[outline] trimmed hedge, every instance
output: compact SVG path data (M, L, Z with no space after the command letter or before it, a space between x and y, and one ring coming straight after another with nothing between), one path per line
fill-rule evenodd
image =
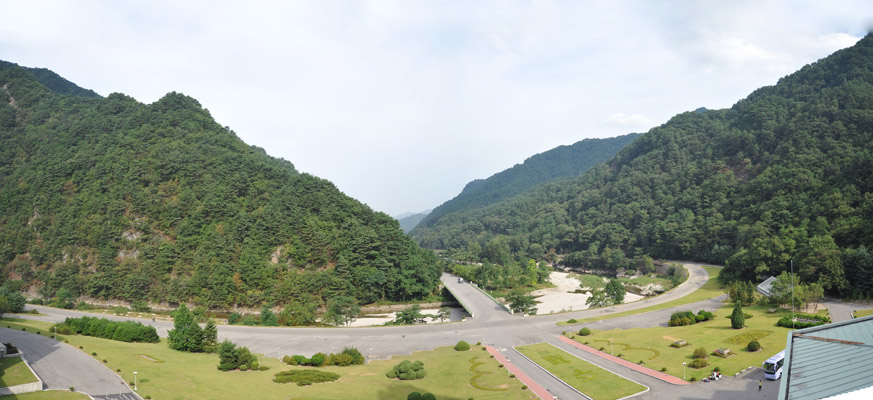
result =
M293 370L280 372L275 375L273 382L278 383L285 383L294 382L299 386L306 386L315 383L329 382L334 381L340 378L340 375L335 373L309 369L311 370Z
M668 323L669 326L682 326L691 325L700 322L711 320L714 318L714 313L703 310L699 310L697 315L690 311L681 311L673 313Z
M794 328L799 329L822 325L831 322L829 317L816 315L813 314L797 313L794 318L809 320L813 320L813 322L805 322L795 321L793 325ZM777 322L777 326L783 327L792 328L792 319L790 315L786 315Z
M470 350L470 346L467 342L463 341L459 341L454 348L457 351L465 351Z
M584 327L580 329L581 330L577 333L581 336L586 336L591 335L591 331L588 327Z
M156 343L160 341L158 336L154 327L143 325L142 323L131 321L112 321L105 318L100 318L84 316L80 318L67 317L63 323L55 324L49 331L60 334L79 334L126 342L141 342Z

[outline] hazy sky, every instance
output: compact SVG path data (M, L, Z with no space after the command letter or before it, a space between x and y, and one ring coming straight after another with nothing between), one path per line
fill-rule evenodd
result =
M103 96L118 91L150 104L172 90L196 97L221 125L230 126L245 142L265 148L270 155L290 160L298 169L332 181L347 194L391 215L432 208L457 195L468 181L494 174L544 150L585 139L648 131L678 113L702 107L725 109L760 86L774 84L780 77L855 42L873 26L873 1L504 1L116 1L78 1L0 0L0 59L32 67L45 67Z

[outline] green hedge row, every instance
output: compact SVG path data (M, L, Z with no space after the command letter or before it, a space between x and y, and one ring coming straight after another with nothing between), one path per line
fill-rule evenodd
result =
M55 333L62 334L79 334L126 342L141 342L156 343L160 340L154 327L143 325L142 323L131 321L114 321L104 318L100 318L84 316L80 318L67 317L63 323L55 324L50 330Z
M273 381L277 383L284 383L295 382L299 386L303 386L310 385L314 383L330 382L339 379L340 375L335 373L316 370L290 370L277 373Z

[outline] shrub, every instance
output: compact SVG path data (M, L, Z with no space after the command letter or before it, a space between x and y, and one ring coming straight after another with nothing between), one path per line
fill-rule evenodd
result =
M311 357L310 362L309 364L313 366L318 367L323 366L327 360L326 359L326 355L322 353L317 353Z
M577 320L575 319L571 319L567 321L567 323L572 324L578 323L577 322Z
M591 335L591 332L589 328L588 327L584 327L582 328L581 328L578 334L581 336L587 336Z
M697 359L704 359L708 357L708 353L705 348L701 347L694 350L692 358Z
M759 342L757 341L750 341L747 346L747 350L750 352L754 352L760 350L761 348L761 346Z
M692 368L698 369L707 367L710 363L708 361L704 359L699 358L694 360L688 365Z
M75 391L75 388L71 386L69 389L72 393L73 392Z
M259 362L257 361L252 361L250 367L253 370L259 370Z
M292 356L292 358L294 362L295 363L291 365L304 365L309 364L309 360L305 357L301 355L296 355Z
M297 365L297 363L292 357L288 355L284 355L282 359L283 362L290 365Z
M228 324L233 325L239 323L242 318L241 314L237 312L234 312L229 315L228 320Z
M715 372L720 372L720 367L716 366L713 370Z
M426 375L423 365L421 361L410 362L409 360L404 360L395 366L385 374L390 379L396 378L402 380L411 380L424 378Z
M423 394L422 395L421 400L436 400L436 396L430 393L425 393Z
M667 368L666 367L662 367L661 370L661 372L666 372L667 370Z
M470 347L468 343L464 341L459 341L454 348L457 351L466 351L470 349Z
M247 365L243 364L244 365L240 365L239 368L240 371L247 371L249 369Z
M339 379L340 375L335 373L323 371L307 369L308 370L293 370L280 372L275 375L273 382L280 383L296 382L298 386L303 386L310 385L314 383L330 382Z
M523 385L521 389L524 390L526 390L528 387L525 385Z
M696 382L697 378L695 377L691 377L690 380L692 382Z
M352 357L352 365L363 365L365 362L365 358L360 352L360 351L353 347L345 347L340 354L345 355Z
M422 396L421 393L417 392L412 392L407 396L407 400L421 400Z

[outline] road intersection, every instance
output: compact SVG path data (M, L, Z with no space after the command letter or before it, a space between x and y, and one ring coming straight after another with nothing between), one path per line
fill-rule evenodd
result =
M499 305L468 283L460 283L455 275L443 274L441 280L474 317L464 322L408 326L344 328L287 328L240 326L219 326L219 340L226 339L269 357L297 354L310 355L316 352L338 352L347 346L357 347L368 359L385 359L391 356L433 349L440 346L454 345L460 340L488 345L498 350L519 371L527 375L559 399L578 399L583 397L514 350L513 346L546 342L594 364L647 386L652 390L635 397L642 399L708 398L712 399L735 398L738 394L731 390L743 385L732 386L700 384L679 386L667 383L585 352L559 340L562 331L575 328L557 326L557 322L571 319L594 318L620 312L639 309L679 299L702 287L710 276L698 263L683 263L689 272L689 279L669 292L650 299L604 308L541 316L510 315ZM656 311L610 319L584 324L592 329L635 328L662 326L672 312L682 309L701 309L714 310L722 305L719 298ZM69 316L80 316L84 313L29 305L47 316L34 318L50 321L59 321ZM141 321L157 328L159 335L165 336L173 323L169 321ZM742 397L755 398L746 395L753 393L743 390ZM100 316L121 320L129 318Z

